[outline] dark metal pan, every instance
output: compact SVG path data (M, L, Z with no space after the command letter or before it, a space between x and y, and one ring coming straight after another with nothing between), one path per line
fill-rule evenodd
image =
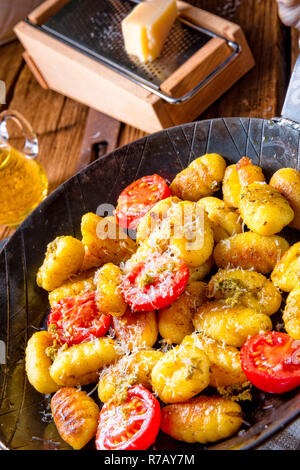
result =
M267 178L280 167L291 167L300 170L300 58L298 58L287 96L282 118L271 121L251 118L236 118L216 119L192 123L176 127L151 135L118 149L90 165L67 181L49 196L24 222L0 251L0 442L1 448L20 449L32 449L69 448L59 438L49 412L49 399L35 391L27 381L24 365L24 351L27 340L36 330L42 327L48 308L47 293L37 287L35 277L44 255L46 244L59 235L69 234L80 238L80 219L86 211L96 211L98 205L105 203L115 204L120 191L135 179L147 174L158 173L169 181L195 158L207 152L216 152L222 154L230 164L246 155L262 167ZM211 449L248 449L256 446L297 417L300 412L300 394L298 389L284 395L271 395L257 392L251 405L244 406L245 418L242 429L237 436L207 447ZM199 445L189 445L172 439L161 433L157 439L156 448L183 450L204 448ZM287 229L283 235L291 242L299 241L299 232Z

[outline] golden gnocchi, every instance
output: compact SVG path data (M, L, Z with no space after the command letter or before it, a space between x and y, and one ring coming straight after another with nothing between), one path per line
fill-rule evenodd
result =
M49 370L53 362L47 354L47 348L52 347L53 343L51 335L46 331L39 331L32 335L27 344L25 355L25 366L28 380L33 387L39 392L45 394L49 394L58 390L59 386L52 378L50 375Z
M151 373L154 366L163 355L161 351L150 349L144 349L132 353L131 355L122 357L117 363L104 370L101 374L98 385L98 394L99 398L102 402L106 402L111 399L118 400L122 400L126 394L127 390L134 384L140 384L149 389L151 389Z
M197 311L193 318L193 323L196 330L204 333L211 338L237 348L242 347L248 338L257 334L263 331L268 331L272 329L272 323L269 317L266 315L240 305L236 305L231 307L219 301L211 301L203 304Z
M232 209L222 200L215 197L206 197L201 199L198 203L200 205L206 210L207 214L212 226L215 241L218 242L223 239L227 238L235 234L242 232L242 221L241 217L238 212Z
M94 291L96 290L96 286L94 282L94 277L95 271L91 269L92 270L82 272L82 273L73 276L59 287L51 291L48 296L50 305L51 307L64 298L67 297L80 295L86 292Z
M122 345L125 350L129 350L131 351L138 348L152 347L156 342L158 334L158 329L156 315L154 311L142 312L133 312L128 308L125 314L121 317L113 317L113 326L115 335Z
M185 200L197 201L202 197L209 196L219 189L219 185L223 179L226 163L222 156L218 154L206 154L193 161L187 168L183 170L175 177L170 186L171 191L173 195Z
M92 398L87 395L87 393L76 388L65 387L58 390L52 398L51 403L51 408L55 424L61 437L76 450L81 449L95 436L97 427L100 410Z
M180 202L180 199L175 196L173 197L169 197L158 202L154 206L140 221L137 227L136 240L139 246L146 240L147 240L153 231L161 230L161 226L168 217L168 213L171 208L176 204Z
M163 402L168 403L177 403L185 401L191 398L199 393L209 385L210 377L210 363L206 355L201 349L189 344L183 344L175 347L167 352L163 356L154 366L152 370L151 377L152 386L154 391Z
M59 351L54 360L50 368L50 375L54 382L61 386L73 386L84 385L97 382L100 371L105 367L116 361L122 354L119 346L113 339L106 337L100 337L95 340L74 345L65 350Z
M251 159L244 157L236 164L231 165L226 168L224 176L222 190L223 188L223 198L225 203L230 207L237 209L239 208L241 191L243 187L247 186L252 183L257 182L265 182L265 178L261 168L255 165L253 165Z
M274 284L281 289L286 292L290 292L296 287L300 280L300 241L291 246L277 263L271 275L271 278Z
M228 270L221 270L215 275L211 279L208 285L208 297L218 300L223 299L229 305L233 305L240 304L246 307L267 315L271 315L279 310L282 301L282 297L279 291L270 280L263 275L254 271L249 271L241 269L230 269Z
M158 317L158 325L159 333L166 342L170 344L174 343L176 344L180 344L184 337L194 331L192 320L193 316L197 309L206 299L206 283L196 281L189 284L183 294L171 305L163 309L159 310Z
M108 217L102 218L92 213L87 213L82 218L81 224L82 240L83 245L86 247L86 254L92 256L92 259L95 263L98 259L97 267L110 262L118 264L121 262L126 261L136 250L136 244L124 231L117 223L115 217Z
M121 285L123 273L120 268L112 263L107 263L96 272L94 279L96 286L96 299L99 310L103 313L112 315L113 316L123 316L126 310L127 305L124 300L121 291Z
M252 269L263 274L267 274L273 270L276 264L280 259L283 254L289 247L288 242L283 238L276 235L267 237L251 232L245 232L220 241L216 246L214 250L214 258L217 266L224 269L237 268L248 270Z
M261 235L266 236L274 235L279 232L294 219L294 213L288 201L283 197L281 193L271 186L265 183L252 183L242 189L240 196L240 202L239 206L240 214L250 230Z
M188 267L197 267L206 262L212 253L214 244L213 231L207 215L202 207L190 201L184 201L176 205L172 210L170 215L171 231L171 235L169 243L170 250L187 264Z
M189 343L193 348L193 345L203 350L207 356L210 362L210 368L211 372L210 379L210 386L217 388L220 387L226 387L234 385L241 385L248 381L241 367L240 354L238 349L215 340L203 334L193 334L185 337L182 343L184 344Z
M84 247L80 241L70 236L62 236L57 238L47 245L47 249L44 261L37 274L37 285L48 291L52 291L61 285L80 270L82 266L84 257Z
M176 439L191 443L197 442L204 444L217 441L229 437L237 432L242 423L242 411L240 405L228 399L217 396L201 396L192 399L184 403L172 404L167 406L162 409L162 414L161 427L162 431Z
M201 281L210 273L213 268L215 264L213 255L211 255L202 265L195 267L189 268L189 274L190 272L188 283L191 283L197 281Z
M57 391L51 400L51 409L56 426L62 438L76 450L83 448L96 434L98 419L100 411L99 408L92 398L88 396L86 392L75 388L65 387Z
M291 227L300 230L300 172L294 169L290 168L283 168L275 172L271 179L269 184L276 189L286 198L294 212L294 218L290 224Z
M289 294L286 301L286 305L283 314L284 327L287 332L292 338L296 340L300 340L300 282Z

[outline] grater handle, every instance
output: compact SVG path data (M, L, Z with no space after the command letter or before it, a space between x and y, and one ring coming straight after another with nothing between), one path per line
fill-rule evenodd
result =
M297 124L295 125L300 125L300 55L299 55L296 62L291 78L282 111L282 118L284 118Z

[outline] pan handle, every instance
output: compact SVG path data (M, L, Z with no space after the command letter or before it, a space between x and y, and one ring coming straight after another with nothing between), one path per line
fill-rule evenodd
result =
M293 127L300 129L300 55L299 55L296 62L289 85L282 111L282 118L292 121Z

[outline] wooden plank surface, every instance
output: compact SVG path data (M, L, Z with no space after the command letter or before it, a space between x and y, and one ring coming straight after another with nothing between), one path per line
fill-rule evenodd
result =
M290 48L289 31L278 18L276 0L245 0L241 1L213 2L209 0L203 0L204 8L211 10L217 6L221 15L232 16L233 20L240 24L245 34L255 59L256 67L240 80L239 83L205 113L205 117L226 116L245 116L269 118L280 114L289 76ZM231 9L225 6L231 4Z
M193 4L240 24L245 34L256 61L256 67L245 76L202 115L199 119L204 119L223 116L252 116L270 118L280 114L292 66L298 54L298 34L282 25L277 14L277 6L275 0L188 0ZM22 57L22 46L15 40L10 44L0 47L0 79L6 81L7 93L7 107L18 110L29 120L38 135L40 147L39 160L45 167L49 178L49 187L51 191L74 173L76 169L88 111L87 107L51 91L42 89L30 72ZM143 136L143 132L126 125L122 125L118 145L123 145ZM0 240L12 233L11 229L0 226Z

